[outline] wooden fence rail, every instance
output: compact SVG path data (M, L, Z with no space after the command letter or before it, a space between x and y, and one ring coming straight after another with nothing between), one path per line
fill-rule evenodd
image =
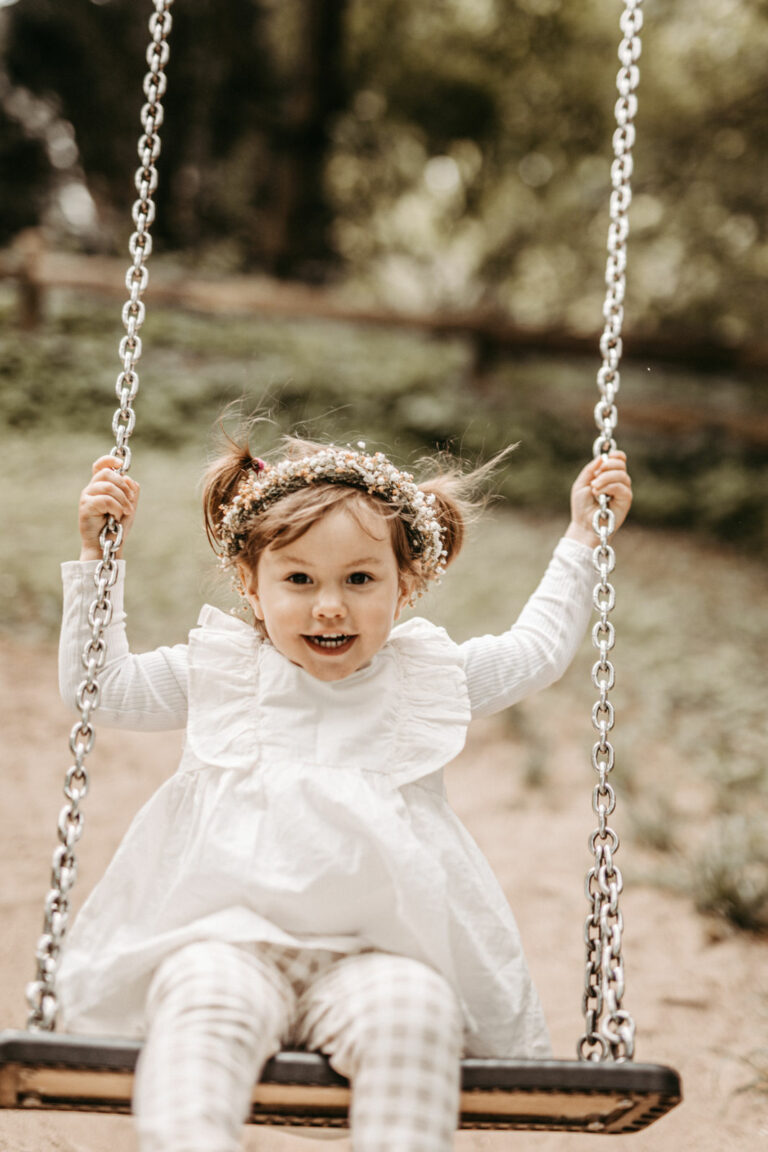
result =
M582 334L560 329L539 329L516 326L500 313L480 309L412 313L356 304L343 292L254 276L234 276L223 279L192 279L177 269L170 271L157 264L152 272L151 301L202 313L324 319L414 330L438 336L458 334L472 343L479 372L496 358L511 352L598 358L598 334ZM17 323L31 330L43 321L48 290L62 289L126 299L126 260L46 251L38 232L21 233L12 248L0 252L0 278L15 281L18 295ZM679 363L701 371L730 370L749 371L768 367L768 343L731 346L687 333L673 339L656 333L646 337L635 333L626 338L624 352L626 359L654 363ZM727 412L684 403L625 404L621 405L623 422L673 433L690 428L714 427L748 445L768 447L768 414L761 412Z

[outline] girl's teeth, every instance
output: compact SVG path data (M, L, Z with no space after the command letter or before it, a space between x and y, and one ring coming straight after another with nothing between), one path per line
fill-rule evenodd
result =
M312 642L323 648L334 648L342 646L347 641L348 637L341 635L343 636L329 637L312 637Z

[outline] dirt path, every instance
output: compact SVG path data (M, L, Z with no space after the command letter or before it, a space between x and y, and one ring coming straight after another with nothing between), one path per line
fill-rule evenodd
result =
M639 1022L638 1059L675 1065L684 1078L685 1103L673 1113L630 1141L633 1152L750 1152L768 1144L768 948L764 942L725 933L717 940L686 901L642 885L641 863L621 859L629 883L623 899L628 990L625 1002ZM574 767L584 756L566 734L576 728L565 715L544 789L524 788L515 775L515 749L494 721L477 729L465 754L449 772L449 789L453 803L489 857L510 896L549 1017L556 1055L571 1057L581 1028L583 874L587 861L585 843L591 824L588 787ZM23 988L31 973L67 756L66 737L72 720L57 698L54 653L0 642L0 689L3 760L3 833L0 850L2 912L0 1009L4 1026L24 1026ZM87 801L87 830L82 844L79 897L93 885L136 808L176 764L178 737L101 733L94 753L93 790ZM5 1112L0 1114L0 1152L133 1152L135 1146L129 1119ZM505 1148L547 1152L618 1148L618 1138L525 1134L461 1134L456 1137L457 1152L491 1152ZM314 1146L281 1132L248 1129L243 1142L248 1152L297 1152ZM336 1141L338 1152L348 1152L348 1141Z

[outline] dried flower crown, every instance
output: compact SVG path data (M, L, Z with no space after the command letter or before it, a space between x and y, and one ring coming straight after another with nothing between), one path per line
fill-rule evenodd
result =
M241 481L235 496L228 505L222 505L223 514L218 531L223 565L230 566L243 551L251 522L265 509L296 490L316 484L339 484L359 489L383 500L401 516L414 558L418 559L423 580L438 580L444 571L446 559L441 526L435 512L435 495L423 493L417 486L412 475L399 470L380 452L371 455L353 449L330 446L295 460L286 459L271 467L260 460L254 460L255 469Z

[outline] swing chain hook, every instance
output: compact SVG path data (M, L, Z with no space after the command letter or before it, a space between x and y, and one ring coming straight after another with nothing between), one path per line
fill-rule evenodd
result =
M616 794L607 778L615 766L615 752L608 736L614 725L614 708L608 696L615 683L615 670L609 655L615 644L615 628L609 617L615 605L615 591L609 579L615 565L615 553L609 541L616 525L609 498L601 495L592 523L598 542L592 554L597 578L592 600L598 616L592 631L592 642L599 655L592 669L592 683L600 695L592 709L592 724L598 735L592 750L592 765L598 776L591 803L599 824L588 841L595 860L586 877L585 888L589 908L584 931L586 950L585 990L583 1000L585 1031L576 1048L581 1061L630 1061L634 1055L635 1023L622 1004L625 982L622 952L623 920L618 901L624 882L614 859L620 840L607 821L616 807ZM605 325L600 340L602 363L596 378L600 396L594 415L599 434L593 445L594 457L605 456L616 448L615 430L618 419L616 396L619 390L629 225L628 210L631 202L632 150L635 141L636 91L639 81L638 60L641 52L642 0L625 0L620 22L622 37L618 53L621 64L616 83L619 97L615 105L616 128L613 135L614 160L611 167L610 223L607 242L606 293L603 309Z
M111 592L118 576L117 557L123 538L123 527L113 517L109 517L100 535L102 554L94 575L95 594L89 610L90 635L81 654L85 675L76 692L76 705L81 717L71 729L69 745L74 761L66 773L64 791L66 802L58 817L58 843L52 858L51 886L45 902L43 931L36 949L36 978L27 985L26 998L30 1010L27 1022L29 1031L54 1031L59 1007L55 981L70 913L69 895L77 877L76 845L82 835L84 818L80 805L88 793L89 781L85 761L95 742L95 730L91 718L100 701L99 675L106 660L105 632L112 618ZM138 148L141 165L134 176L138 199L133 206L133 218L136 230L128 241L132 263L126 274L126 287L130 295L123 308L122 319L126 334L118 346L122 368L115 387L119 404L111 423L115 441L111 454L120 461L120 472L127 472L132 456L128 442L136 424L132 404L140 386L135 364L141 354L141 341L138 334L145 317L145 306L141 298L149 280L145 262L152 249L150 229L156 211L152 196L158 185L155 162L161 150L158 129L164 120L161 101L166 89L165 67L169 54L168 38L172 22L169 9L174 0L152 0L154 9L149 21L151 39L147 51L148 70L142 87L147 101L140 112L143 131Z

